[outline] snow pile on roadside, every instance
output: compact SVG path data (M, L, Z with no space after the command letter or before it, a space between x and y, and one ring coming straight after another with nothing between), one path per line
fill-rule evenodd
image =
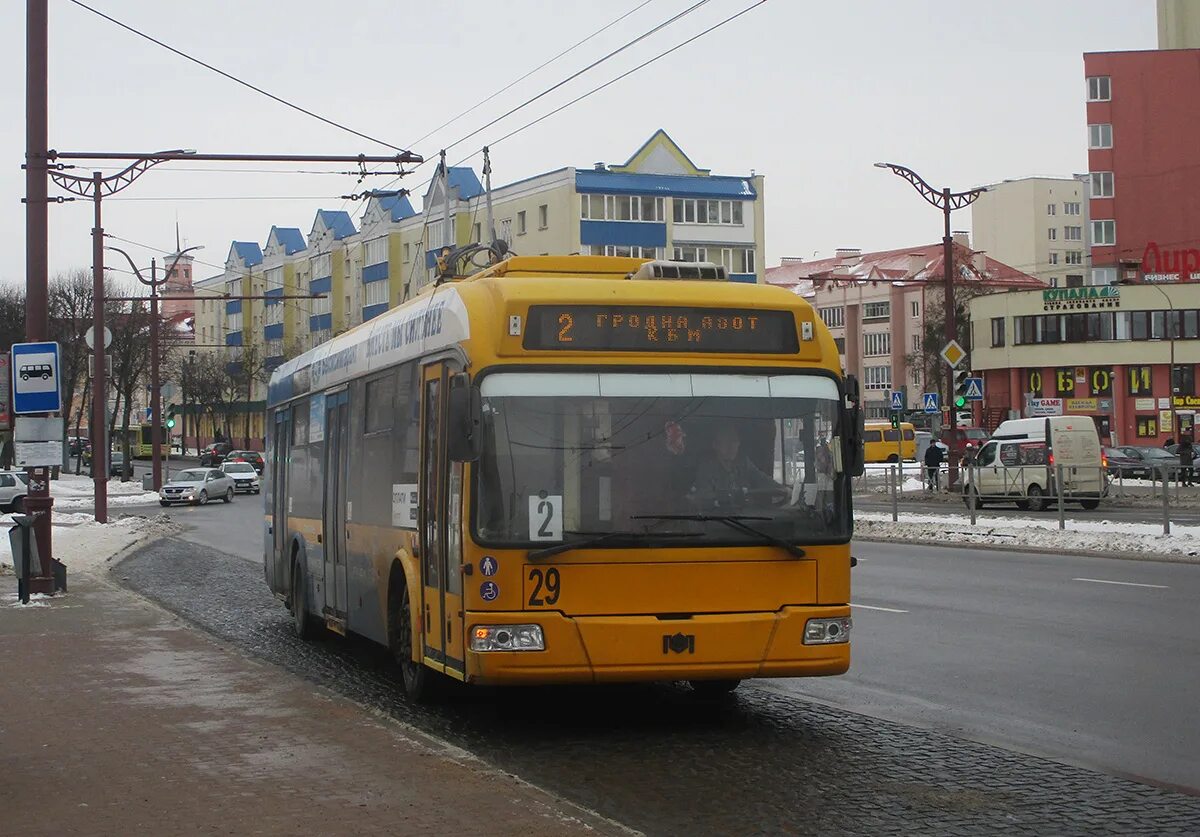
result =
M132 515L123 516L107 524L97 524L88 514L53 514L52 536L54 557L67 566L68 573L101 569L117 554L139 542L168 535L178 529L164 514L151 517ZM14 563L6 525L0 535L0 568L6 574L12 574ZM12 522L7 516L1 520L5 525Z
M70 509L93 508L94 487L92 477L63 473L58 480L51 481L51 494L54 499L54 509ZM153 504L159 500L158 492L142 490L140 479L127 482L111 479L108 483L108 506L119 506Z
M889 541L906 541L1023 547L1054 550L1110 553L1116 555L1156 555L1200 560L1200 526L1172 526L1172 535L1163 536L1160 524L1069 520L1067 530L1059 530L1057 519L978 517L975 527L964 516L907 514L898 522L892 522L890 514L874 512L855 512L855 535L863 539Z

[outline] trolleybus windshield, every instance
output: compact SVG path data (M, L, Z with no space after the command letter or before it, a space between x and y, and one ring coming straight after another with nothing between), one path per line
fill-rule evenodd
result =
M610 532L623 535L597 542L600 546L630 547L630 533L645 533L655 546L671 543L658 533L680 532L679 546L770 543L811 544L843 542L851 536L848 495L836 455L840 401L835 380L819 374L759 375L691 373L568 372L498 372L482 377L483 453L475 473L474 531L478 543L497 546L542 546L596 538ZM737 528L721 521L733 515L754 523Z

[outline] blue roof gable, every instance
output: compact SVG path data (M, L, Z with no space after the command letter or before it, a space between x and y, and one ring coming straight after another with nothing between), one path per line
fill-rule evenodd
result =
M449 185L453 188L457 188L459 200L467 200L482 194L483 188L473 169L469 167L450 167L448 173Z
M379 198L379 205L383 211L390 213L391 221L396 222L417 215L407 196L399 194L394 194L388 196Z
M331 230L336 241L356 234L356 229L349 214L345 211L318 210L318 217L327 229Z
M232 244L234 250L238 257L246 267L252 267L262 263L263 257L262 251L259 245L255 242L250 242L234 241Z
M288 228L273 226L270 232L284 249L286 255L291 255L307 248L303 235L298 228Z
M589 170L576 170L576 188L578 192L622 194L657 195L676 197L717 198L752 200L757 197L752 179L726 176L663 175Z

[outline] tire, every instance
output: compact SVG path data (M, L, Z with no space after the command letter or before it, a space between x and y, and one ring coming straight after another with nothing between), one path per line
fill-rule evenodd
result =
M234 490L232 488L228 488L224 497L222 498L225 503L228 504L232 502L234 494Z
M1017 500L1015 503L1016 508L1023 511L1028 510L1030 506L1028 500Z
M202 489L198 498L196 501L196 504L202 506L206 505L208 502L208 496L206 490Z
M890 463L897 463L899 460L897 454L890 454L885 462ZM702 682L707 682L705 681L699 681Z
M435 701L441 692L438 673L411 659L413 638L411 605L406 584L401 583L398 590L393 593L394 599L391 608L392 653L400 669L405 692L409 699L416 703L430 703Z
M1031 484L1027 489L1027 503L1029 508L1034 511L1044 511L1047 507L1047 501L1044 493L1041 487L1035 484Z
M1082 508L1089 511L1097 509L1101 502L1097 499L1086 499L1080 501Z
M741 681L737 679L722 679L720 680L709 680L689 681L692 691L697 697L707 699L716 699L731 695L738 687Z
M312 615L307 611L307 586L302 562L298 555L293 555L291 579L291 588L288 600L289 609L292 616L294 634L300 639L306 641L316 639L322 631L322 627Z
M168 507L172 504L167 501L163 500L160 500L160 506L164 507Z

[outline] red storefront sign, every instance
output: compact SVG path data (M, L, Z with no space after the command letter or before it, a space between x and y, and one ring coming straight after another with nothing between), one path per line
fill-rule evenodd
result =
M1162 250L1156 242L1149 242L1144 249L1142 260L1143 279L1148 282L1200 281L1200 249L1193 248L1183 249Z

